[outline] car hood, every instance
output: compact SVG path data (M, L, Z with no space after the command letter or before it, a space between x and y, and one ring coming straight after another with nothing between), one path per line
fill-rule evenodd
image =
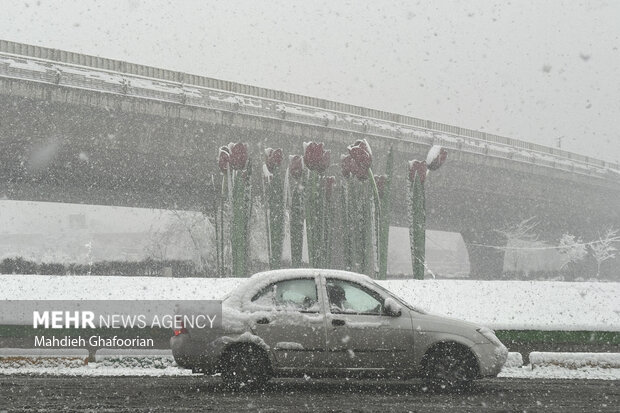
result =
M476 342L480 340L480 335L477 330L483 327L477 324L450 317L431 314L422 314L416 313L413 317L413 325L415 330L426 332L443 333L448 333L466 337Z

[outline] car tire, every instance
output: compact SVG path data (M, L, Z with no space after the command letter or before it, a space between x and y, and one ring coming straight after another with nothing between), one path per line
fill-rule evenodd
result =
M460 345L452 345L448 344L437 347L429 352L425 359L424 374L425 382L429 390L435 391L458 392L468 391L477 375L477 360L470 350Z
M264 350L257 346L243 343L234 345L228 348L221 357L221 377L226 387L235 390L260 388L268 381L271 375L271 369L269 360Z

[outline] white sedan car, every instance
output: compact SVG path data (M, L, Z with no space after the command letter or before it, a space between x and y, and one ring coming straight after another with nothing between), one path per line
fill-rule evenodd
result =
M507 349L497 338L492 330L466 322L429 314L406 303L366 276L344 271L312 269L287 269L259 273L248 279L222 301L222 328L213 330L184 328L175 332L170 344L178 366L207 374L220 374L225 383L233 387L262 384L273 376L318 376L387 375L400 378L421 377L433 385L452 388L464 386L477 378L498 375L507 357Z

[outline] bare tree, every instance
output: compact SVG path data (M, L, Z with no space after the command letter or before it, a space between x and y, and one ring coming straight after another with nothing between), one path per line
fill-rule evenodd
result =
M513 270L519 272L520 260L524 255L517 249L531 247L534 245L543 245L538 239L538 236L535 232L535 228L539 225L534 216L529 218L525 219L518 223L508 224L503 229L495 230L506 239L506 247L501 248L506 254L506 260L512 263Z
M591 253L597 263L597 278L600 274L600 268L602 263L607 260L615 257L618 250L613 244L620 241L620 237L617 229L608 228L606 231L598 240L590 244Z
M163 212L161 218L164 223L162 229L153 233L148 246L146 248L146 252L155 259L163 260L170 259L170 255L189 255L196 264L199 271L204 271L209 267L209 263L213 261L214 229L207 217L202 214L197 212L172 210Z
M534 242L538 240L538 235L533 232L536 227L538 226L538 222L533 220L537 217L533 216L522 221L516 224L507 225L502 229L496 231L504 236L508 240L517 240L530 242Z
M587 249L586 245L581 238L576 238L575 236L568 233L565 233L561 238L558 245L558 251L563 258L564 262L560 268L563 268L570 263L575 263L580 261L584 259L587 254Z

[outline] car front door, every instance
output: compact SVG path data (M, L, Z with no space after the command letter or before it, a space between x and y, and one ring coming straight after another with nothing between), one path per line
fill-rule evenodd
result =
M411 316L408 310L403 307L400 315L388 315L384 308L385 296L368 286L346 279L325 277L326 296L328 301L326 318L327 322L327 345L330 366L341 369L378 369L403 370L411 367L414 346Z
M274 354L278 368L289 369L304 369L323 368L326 362L325 313L318 287L317 280L313 277L307 277L282 280L272 283L256 292L252 298L252 307L256 309L253 313L255 319L253 323L253 330L255 334L264 340Z

